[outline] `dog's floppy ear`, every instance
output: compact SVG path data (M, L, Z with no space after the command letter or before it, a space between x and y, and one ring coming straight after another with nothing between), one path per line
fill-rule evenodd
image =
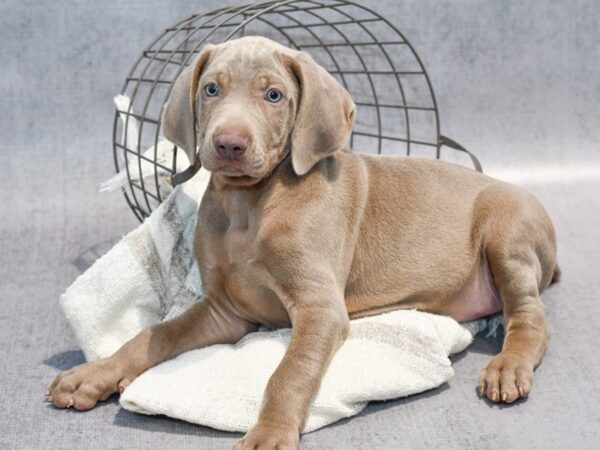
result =
M294 56L286 55L287 63L298 81L299 85L299 102L295 124L291 137L291 149L292 163L295 173L300 176L306 174L317 162L338 150L346 143L350 135L354 121L355 113L355 105L348 91L306 52L295 52Z
M171 92L162 112L162 125L164 134L167 139L186 152L191 165L184 171L173 176L172 181L173 185L181 184L191 178L202 167L196 153L196 97L199 79L204 66L209 59L213 46L208 44L203 49L195 62L183 70L174 83Z

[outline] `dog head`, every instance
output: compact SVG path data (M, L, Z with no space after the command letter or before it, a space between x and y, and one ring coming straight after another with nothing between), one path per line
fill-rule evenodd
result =
M307 53L293 50L265 38L252 36L230 41L217 45L206 45L194 63L185 69L175 82L163 112L162 123L165 136L186 152L191 162L199 169L200 164L233 186L252 185L269 175L291 150L292 167L297 175L304 175L320 160L339 150L348 140L354 120L355 106L348 92Z

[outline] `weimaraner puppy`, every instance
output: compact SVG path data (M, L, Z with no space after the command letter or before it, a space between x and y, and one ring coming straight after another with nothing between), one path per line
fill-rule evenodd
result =
M536 199L521 189L465 168L435 160L355 154L342 148L350 136L356 108L348 92L308 55L261 37L246 37L217 45L206 45L196 60L176 81L162 117L165 136L186 151L193 164L178 180L188 178L202 165L213 174L199 209L195 246L205 293L204 298L179 317L144 330L109 358L84 364L57 375L47 394L56 407L86 410L115 393L148 368L185 351L218 343L235 343L262 324L293 329L288 351L268 382L257 424L236 444L235 449L295 449L311 403L329 363L348 333L349 319L404 308L414 308L466 321L504 310L506 333L502 351L484 369L479 380L480 394L495 402L511 403L530 393L534 368L540 363L549 340L540 293L558 278L555 233L547 213Z

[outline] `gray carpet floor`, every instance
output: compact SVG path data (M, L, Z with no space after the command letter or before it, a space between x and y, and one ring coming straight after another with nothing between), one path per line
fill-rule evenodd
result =
M476 382L481 369L502 344L498 339L477 338L472 347L454 358L455 378L438 389L408 398L372 404L360 415L302 437L305 449L494 448L598 448L600 437L600 390L596 381L600 368L597 344L600 327L600 131L600 30L600 9L594 1L551 2L410 0L365 3L384 13L405 32L425 62L438 96L443 130L479 154L487 172L524 185L544 203L556 224L563 281L546 292L544 296L552 337L547 357L537 371L531 397L512 406L497 406L476 397ZM193 13L230 2L108 1L100 2L4 0L0 10L0 448L44 449L83 448L118 449L182 448L228 449L239 436L162 417L146 417L122 410L114 398L89 412L59 411L43 402L43 393L57 372L83 362L83 356L58 304L58 297L85 268L137 223L120 193L98 194L99 183L112 175L111 135L113 111L112 100L139 51L162 29Z

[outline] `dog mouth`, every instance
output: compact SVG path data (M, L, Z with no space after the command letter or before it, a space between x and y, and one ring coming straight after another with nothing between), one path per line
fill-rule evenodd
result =
M206 169L214 173L218 173L228 177L237 178L245 177L254 178L261 178L263 175L263 169L262 164L254 163L243 157L234 158L230 158L219 156L215 158L205 166Z
M273 172L278 164L273 164L272 158L268 157L265 152L254 149L238 155L233 155L221 154L215 149L210 148L205 150L205 157L201 158L202 166L207 170L215 175L225 183L234 186L248 186L256 184L269 177ZM275 148L271 151L277 154L281 153L281 149Z
M219 157L212 161L212 163L206 165L205 168L214 174L217 175L222 182L233 187L245 187L254 185L260 182L264 176L263 172L254 167L248 162L241 159L231 159Z
M234 160L218 159L213 166L210 171L216 173L218 173L227 177L236 178L246 177L251 178L256 178L260 177L260 174L253 170L247 163L238 160Z

